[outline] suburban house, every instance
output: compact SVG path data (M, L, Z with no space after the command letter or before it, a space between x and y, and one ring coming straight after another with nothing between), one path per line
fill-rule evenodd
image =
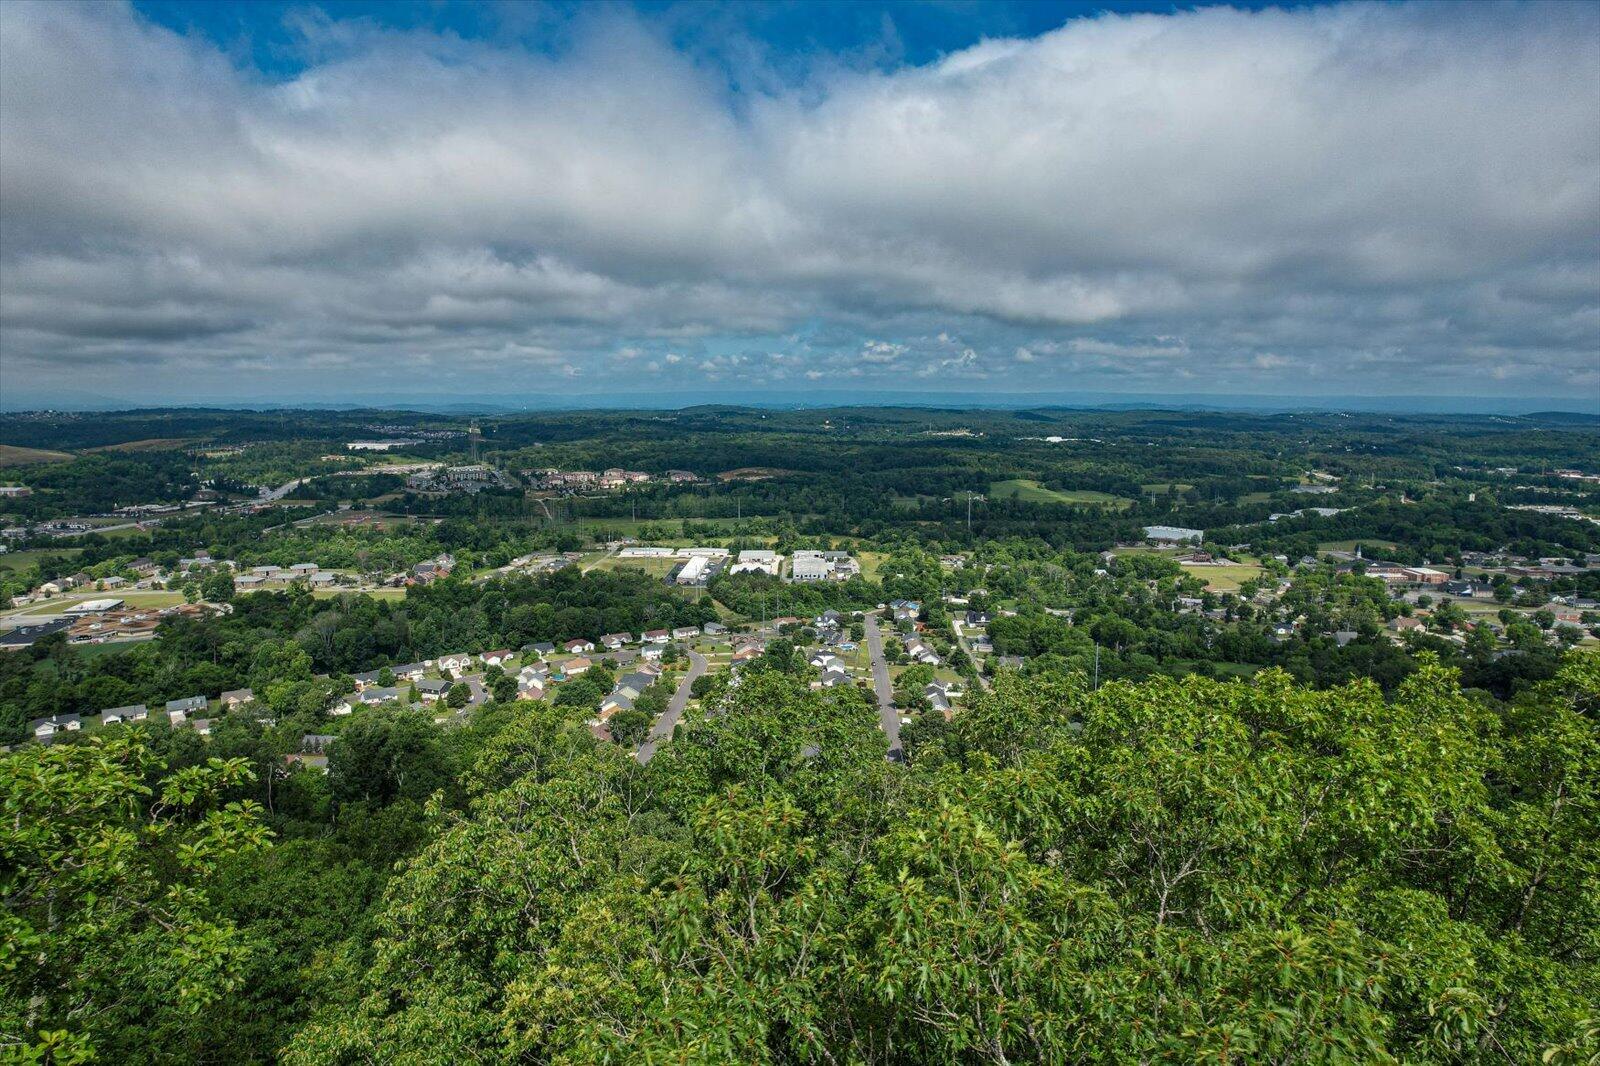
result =
M337 739L337 735L313 734L303 734L300 743L300 752L310 754L325 754Z
M664 653L664 648L658 645L648 645L640 649L639 654L640 658L648 662L660 661Z
M675 640L691 639L700 635L700 629L696 626L683 626L672 629L672 635Z
M101 712L101 721L103 725L109 725L130 722L148 720L148 709L143 703L110 709Z
M441 672L450 671L458 674L472 666L472 657L467 653L454 653L441 656L437 659L437 665Z
M372 687L361 690L355 697L361 704L370 706L400 699L402 694L398 687Z
M512 657L512 652L508 650L495 650L483 653L480 657L485 666L504 666Z
M542 699L545 693L547 685L546 681L541 675L518 675L518 699Z
M632 641L632 635L627 633L613 633L603 635L600 639L600 644L610 650L617 650Z
M606 696L601 702L599 710L602 719L608 718L621 710L630 710L633 706L633 701L631 697L621 690L616 690Z
M616 686L616 690L625 694L632 698L636 698L640 695L654 683L655 677L651 674L640 672L632 672L619 679Z
M34 720L30 723L30 727L35 737L40 739L52 737L60 732L75 732L81 730L81 717L76 714L62 714Z
M705 635L709 636L725 634L728 628L720 622L708 622L702 627L702 631Z
M567 676L572 677L578 676L590 669L593 665L591 660L583 656L578 656L564 663L561 668L563 673Z
M545 642L542 642L531 645L529 650L542 658L547 657L555 652L555 647L553 643Z
M229 690L222 692L220 700L224 708L231 710L245 703L252 702L255 698L252 689L248 688Z
M435 701L445 696L452 684L442 679L425 679L414 683L422 700L430 702Z
M567 652L574 654L586 654L596 650L593 642L581 638L568 641L563 646Z
M644 641L651 644L665 644L670 640L671 635L669 631L665 629L654 629L644 632Z
M758 657L763 653L763 648L755 644L745 644L734 650L731 656L731 662L736 663L745 662Z
M906 642L906 651L908 655L920 663L931 665L938 665L941 660L937 653L929 646L919 639L913 639Z
M851 679L847 672L841 667L831 667L823 671L817 685L822 688L829 688L843 686L851 684Z
M205 696L199 695L186 698L166 701L165 710L171 722L177 724L186 721L189 715L204 712L208 709L208 702Z

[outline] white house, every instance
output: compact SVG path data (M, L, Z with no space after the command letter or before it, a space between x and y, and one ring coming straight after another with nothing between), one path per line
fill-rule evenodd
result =
M41 739L51 737L60 732L75 732L81 730L81 717L76 714L63 714L35 720L30 724L35 737Z
M142 721L148 719L148 708L143 704L139 704L110 709L101 712L101 720L103 725L109 725L137 721Z
M441 671L448 671L459 673L469 668L472 662L472 657L465 653L456 653L440 656L436 663Z

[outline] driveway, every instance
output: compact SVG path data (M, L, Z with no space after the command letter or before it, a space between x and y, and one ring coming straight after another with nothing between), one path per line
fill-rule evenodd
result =
M691 695L691 687L695 680L704 674L708 666L707 658L695 651L689 650L690 667L683 677L666 710L653 726L646 741L640 748L637 754L638 761L642 764L648 764L661 741L670 739Z
M953 620L952 627L958 645L975 667L979 666L979 661L968 642L961 624ZM990 691L991 683L979 670L977 677L980 686L983 691Z
M870 657L874 688L877 696L880 715L880 724L888 739L889 747L888 757L894 761L902 760L902 748L899 737L900 731L900 721L899 714L893 703L893 688L883 650L883 638L879 629L877 615L868 612L864 617L865 638Z

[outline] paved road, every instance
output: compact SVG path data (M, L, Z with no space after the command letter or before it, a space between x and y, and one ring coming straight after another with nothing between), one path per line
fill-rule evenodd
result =
M898 761L902 758L902 748L899 737L900 729L899 711L894 707L892 685L883 649L883 640L875 613L867 613L864 617L865 636L870 657L874 686L877 696L880 714L880 724L888 738L890 759Z
M683 677L666 710L651 730L649 736L636 755L640 764L648 764L661 741L670 739L691 695L691 687L694 681L704 674L708 666L707 658L695 651L689 650L690 667Z
M294 479L280 486L261 496L256 500L247 502L253 503L268 502L280 500L300 486L302 482L310 479Z

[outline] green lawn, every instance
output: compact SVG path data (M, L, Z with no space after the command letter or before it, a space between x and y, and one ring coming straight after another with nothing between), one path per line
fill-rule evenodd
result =
M1262 574L1262 567L1252 563L1241 563L1218 566L1192 566L1184 568L1184 573L1199 577L1205 581L1209 590L1217 592L1236 592L1243 582Z
M1111 505L1122 507L1132 503L1125 498L1093 490L1071 490L1061 491L1045 488L1037 480L1023 479L1011 479L990 484L989 491L992 498L1020 500L1024 502L1054 503L1069 505Z
M0 467L47 463L53 463L70 461L75 458L71 453L11 445L0 445Z
M604 556L584 570L614 570L633 569L642 571L649 575L664 578L677 566L682 564L685 560L670 557L664 558L645 557L641 558L619 558L615 556Z
M383 586L374 589L362 590L361 594L384 600L403 600L408 590L403 587ZM330 589L317 589L312 592L313 598L330 599L346 593L358 591L350 588L334 588Z
M1166 483L1149 483L1141 485L1142 491L1147 494L1153 494L1170 492L1186 492L1193 488L1193 484L1172 482Z
M123 606L128 609L168 607L186 602L183 593L172 591L144 591L124 592L117 590L100 592L74 593L39 602L24 608L4 613L0 618L13 622L23 622L30 618L60 615L68 606L85 601L99 599L120 599L124 601Z
M52 556L71 557L81 554L82 548L63 548L61 549L34 549L0 554L0 572L12 572L24 570L46 557Z
M1338 551L1353 552L1359 543L1367 551L1376 549L1381 550L1394 550L1397 546L1394 542L1380 539L1363 538L1356 540L1349 540L1322 542L1318 544L1318 552Z
M882 565L888 557L889 553L872 551L860 551L857 556L862 568L862 576L866 581L878 581Z

